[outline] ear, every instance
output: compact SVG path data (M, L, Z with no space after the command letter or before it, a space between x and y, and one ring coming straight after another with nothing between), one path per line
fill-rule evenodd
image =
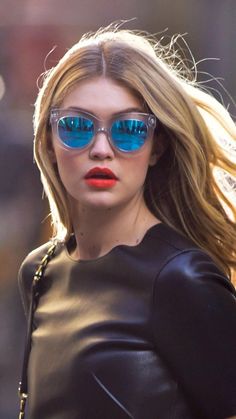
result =
M169 143L168 138L161 134L157 135L159 136L154 136L153 143L153 147L152 152L150 156L149 162L149 166L154 166L165 151L168 146Z
M154 151L153 150L151 156L150 154L149 162L149 166L154 166L156 163L158 159L158 156L156 152Z
M48 154L50 159L52 163L57 163L57 161L54 149L53 148L49 148L51 149L48 149Z
M48 155L50 159L53 164L58 162L57 161L56 156L54 148L52 141L51 137L50 139L49 137L47 146L48 154Z

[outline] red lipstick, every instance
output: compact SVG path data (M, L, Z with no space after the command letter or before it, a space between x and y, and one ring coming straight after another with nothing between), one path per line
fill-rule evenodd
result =
M109 169L107 168L95 167L88 171L86 175L85 176L85 181L89 186L100 189L105 189L113 187L116 183L118 179L114 173Z

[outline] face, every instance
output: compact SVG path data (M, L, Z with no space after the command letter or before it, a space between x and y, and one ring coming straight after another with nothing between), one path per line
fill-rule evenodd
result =
M73 207L79 209L83 208L106 209L127 205L133 202L139 203L143 196L143 187L149 165L154 165L156 161L156 155L153 151L153 138L148 139L142 148L136 153L126 153L118 151L110 144L106 132L98 131L90 145L84 149L77 151L65 149L58 140L55 133L52 138L54 154L61 180L67 192ZM130 112L146 112L140 100L127 88L120 85L111 79L99 77L81 82L66 96L60 108L67 109L78 108L82 111L90 113L100 120L107 121L119 113ZM98 170L102 171L98 177ZM105 179L101 179L104 175Z

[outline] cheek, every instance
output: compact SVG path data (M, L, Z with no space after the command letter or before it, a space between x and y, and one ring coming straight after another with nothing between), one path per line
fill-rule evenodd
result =
M78 178L79 173L78 172L78 157L73 156L65 151L60 149L56 149L55 152L57 166L59 174L60 177L63 184L67 191L69 191Z
M127 184L131 183L134 184L134 182L137 186L141 186L144 184L146 176L149 166L149 155L145 154L145 155L136 156L132 156L129 161L126 162L126 170L124 170L124 174L127 173Z
M56 159L59 173L61 176L68 171L69 171L69 167L71 166L71 163L69 159L66 155L66 154L56 150Z

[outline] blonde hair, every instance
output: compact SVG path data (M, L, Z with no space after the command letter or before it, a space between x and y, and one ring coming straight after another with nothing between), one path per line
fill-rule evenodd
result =
M167 139L168 144L167 148L155 166L149 169L145 185L144 194L147 205L158 218L182 234L190 238L210 255L224 272L230 277L230 271L236 268L235 250L236 246L236 205L227 193L226 188L221 186L217 180L217 170L228 176L236 176L236 167L217 135L220 131L227 142L233 145L236 138L236 130L235 125L226 109L215 99L199 87L195 79L191 79L185 65L174 48L173 38L170 44L162 47L160 42L138 33L110 26L97 32L84 35L64 56L57 65L46 73L36 102L34 120L35 142L34 150L35 158L41 173L42 180L50 205L55 238L66 241L73 232L66 191L59 177L56 165L51 161L49 151L51 136L49 121L50 108L61 104L65 96L79 81L99 76L108 77L131 89L143 98L148 107L160 122L162 135Z

